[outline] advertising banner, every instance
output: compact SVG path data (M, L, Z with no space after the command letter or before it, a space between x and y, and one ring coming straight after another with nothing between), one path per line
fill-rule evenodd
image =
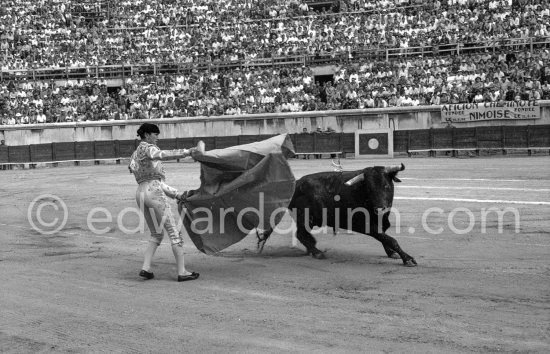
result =
M539 101L512 101L510 102L493 102L471 103L444 105L441 106L442 121L457 123L466 122L484 121L489 120L512 120L541 119Z

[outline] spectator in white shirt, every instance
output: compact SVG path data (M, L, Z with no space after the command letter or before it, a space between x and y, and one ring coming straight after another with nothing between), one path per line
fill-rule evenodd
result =
M40 124L46 123L46 117L44 113L40 111L39 110L36 116L36 122Z

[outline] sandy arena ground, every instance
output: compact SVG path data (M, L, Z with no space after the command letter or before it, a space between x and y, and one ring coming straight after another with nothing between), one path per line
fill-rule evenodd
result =
M0 171L0 353L71 352L139 353L202 352L274 353L285 352L348 353L393 352L425 353L550 352L550 157L511 157L482 158L398 158L391 160L342 160L346 170L375 165L406 163L406 170L400 173L403 183L397 185L394 206L400 214L400 231L394 225L389 231L418 262L418 268L403 267L400 260L388 259L379 243L370 237L340 231L335 237L331 231L316 235L319 249L326 250L327 260L317 260L303 255L303 247L293 247L290 231L274 234L261 255L256 253L256 239L252 235L216 256L202 255L185 235L187 268L201 273L198 281L177 283L174 259L166 239L157 252L153 267L156 278L146 282L138 276L148 235L123 231L138 226L138 217L126 208L135 208L135 181L124 164ZM168 183L182 189L198 188L199 163L167 163ZM332 169L329 159L290 161L296 176ZM40 212L44 223L63 221L62 204L67 206L68 220L61 230L49 235L37 232L30 223L40 226L36 215ZM112 221L87 223L87 216L96 207L112 215ZM482 209L492 208L507 212L499 224L496 211L487 216L484 228ZM44 194L56 195L43 198L28 212L32 200ZM292 225L287 217L281 225L286 228ZM427 215L427 228L423 226L422 215ZM99 211L95 218L106 217Z

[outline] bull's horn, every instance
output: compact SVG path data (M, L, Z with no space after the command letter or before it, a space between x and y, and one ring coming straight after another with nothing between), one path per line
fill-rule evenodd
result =
M391 166L385 167L385 173L390 173L402 171L406 168L402 162L400 166Z
M364 174L365 173L361 173L355 177L351 179L344 183L346 184L344 185L351 186L359 182L363 181L365 177Z

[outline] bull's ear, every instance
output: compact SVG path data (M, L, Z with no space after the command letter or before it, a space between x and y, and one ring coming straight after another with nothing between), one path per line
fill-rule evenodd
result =
M395 182L400 182L402 181L398 178L397 177L395 174L393 177L392 175L392 180Z

